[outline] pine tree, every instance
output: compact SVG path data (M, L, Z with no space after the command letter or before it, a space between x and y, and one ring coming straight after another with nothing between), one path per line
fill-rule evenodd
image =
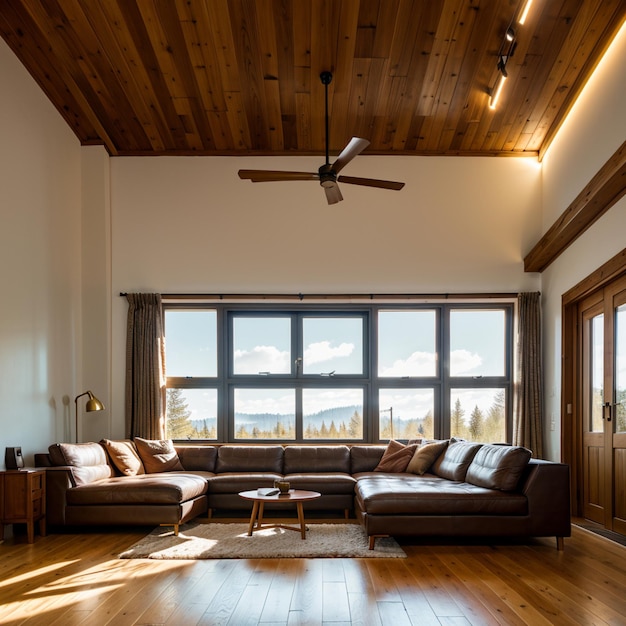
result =
M463 438L467 435L467 429L465 425L464 419L463 419L465 412L462 408L459 397L457 398L454 409L452 413L450 421L451 429L451 436Z
M434 421L432 411L429 411L423 419L420 428L420 435L425 438L434 438Z
M477 404L471 414L470 419L469 429L470 437L472 441L480 441L483 435L484 423L483 415Z
M195 430L190 420L191 413L188 409L188 406L183 395L183 390L179 388L171 388L167 390L166 403L166 428L168 437L172 439L184 439L191 438Z
M355 410L350 420L348 427L349 437L352 439L362 439L363 435L363 423L362 416Z
M489 409L484 425L483 437L484 441L491 442L503 442L506 440L505 427L506 422L505 401L505 391L500 389L495 396L493 403Z
M329 435L329 431L327 425L326 427L325 421L322 421L322 422L320 430L320 437L326 439Z

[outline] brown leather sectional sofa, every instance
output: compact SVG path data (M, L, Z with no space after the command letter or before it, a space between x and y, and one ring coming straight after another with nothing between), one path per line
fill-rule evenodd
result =
M180 462L177 470L128 476L120 475L101 444L54 444L47 455L37 455L37 463L47 468L47 516L49 526L154 525L179 525L201 515L228 511L247 515L252 504L236 495L241 491L272 486L276 479L288 479L293 488L316 490L323 496L306 504L309 511L340 511L347 517L355 516L368 534L372 548L377 536L539 537L555 536L559 550L563 548L563 538L570 535L569 469L567 465L527 458L524 448L453 441L423 475L404 472L375 471L386 449L385 445L178 445L174 448Z

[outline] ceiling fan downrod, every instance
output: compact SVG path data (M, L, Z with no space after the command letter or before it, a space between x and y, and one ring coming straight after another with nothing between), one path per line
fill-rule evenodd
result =
M329 127L328 92L328 86L331 82L333 77L332 73L329 71L323 71L320 75L321 82L325 87L325 146L326 166L330 166L329 153Z

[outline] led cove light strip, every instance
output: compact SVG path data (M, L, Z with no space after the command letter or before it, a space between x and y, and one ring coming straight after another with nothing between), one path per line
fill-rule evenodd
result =
M527 0L526 4L525 4L519 19L518 23L523 25L528 15L532 2L532 0Z
M489 108L495 109L501 93L503 88L504 83L506 79L506 75L500 74L496 85L490 97Z

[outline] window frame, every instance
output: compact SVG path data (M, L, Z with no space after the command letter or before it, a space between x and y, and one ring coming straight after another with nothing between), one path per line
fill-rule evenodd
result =
M163 304L164 316L171 310L214 309L216 314L217 377L166 377L166 388L217 388L217 439L194 439L186 441L214 443L383 443L388 440L379 437L380 418L379 395L380 389L433 389L434 396L433 417L435 438L444 439L450 437L451 389L505 389L505 439L510 443L512 436L514 353L514 326L515 304L509 297L501 300L434 301L395 303L382 302L318 304L314 303L284 304L254 302L252 298L249 304L220 302L192 303L171 299ZM378 313L384 311L424 310L435 310L435 344L437 363L435 376L381 377L378 373ZM307 317L356 317L363 318L363 343L362 347L363 373L359 375L339 374L331 376L320 374L306 374L295 369L293 356L302 354L302 334L294 327ZM471 377L450 377L450 311L459 309L476 310L503 310L505 315L505 329L504 346L505 376ZM234 374L231 356L233 347L233 321L237 316L291 316L291 374ZM259 387L296 388L296 439L235 439L234 389L238 387ZM308 388L325 388L330 382L332 387L363 388L363 437L359 439L303 439L302 390Z

